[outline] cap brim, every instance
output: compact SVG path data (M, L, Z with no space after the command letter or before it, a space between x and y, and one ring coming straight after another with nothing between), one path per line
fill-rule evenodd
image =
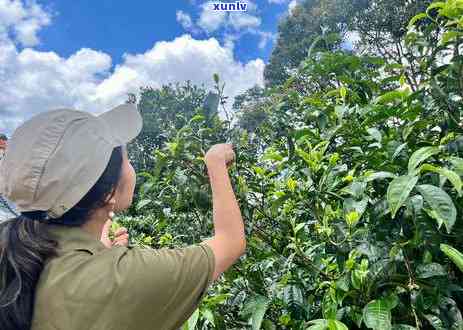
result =
M126 144L137 137L141 130L143 125L142 118L135 104L123 104L115 108L100 115L99 116L108 126L114 138L115 145L122 145Z

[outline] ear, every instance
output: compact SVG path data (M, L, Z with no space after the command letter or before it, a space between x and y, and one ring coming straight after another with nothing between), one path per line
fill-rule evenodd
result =
M116 203L115 192L116 192L114 188L110 194L109 193L105 200L105 204L111 207L112 208L114 208Z

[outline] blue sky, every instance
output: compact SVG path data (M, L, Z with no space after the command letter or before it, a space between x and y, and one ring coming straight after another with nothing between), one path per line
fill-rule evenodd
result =
M63 56L69 56L83 47L101 50L111 55L115 64L120 63L124 53L141 53L149 48L158 41L174 39L186 32L192 32L182 27L177 20L177 12L182 12L197 20L202 10L200 1L175 0L167 1L152 1L142 0L131 2L126 1L94 0L81 0L77 1L61 0L38 1L53 15L53 24L46 27L40 32L41 45L37 49L44 50L53 50ZM241 38L236 42L235 55L240 61L246 61L259 57L267 61L273 47L270 39L262 49L258 47L262 37L242 29L233 34L242 34ZM262 20L257 30L276 35L278 19L288 11L288 1L269 2L268 0L261 0L253 2L258 6L252 14ZM226 34L225 27L210 32L199 29L194 35L198 38L203 39L213 36L223 41Z
M159 87L164 84L189 80L208 89L213 86L212 75L217 72L226 84L225 93L231 98L256 85L263 85L263 71L276 38L278 20L289 13L298 0L241 0L247 4L247 11L230 13L215 12L211 3L203 0L140 1L78 0L0 0L0 96L0 132L10 133L25 120L40 112L63 107L101 113L125 101L128 93L137 92L141 86Z

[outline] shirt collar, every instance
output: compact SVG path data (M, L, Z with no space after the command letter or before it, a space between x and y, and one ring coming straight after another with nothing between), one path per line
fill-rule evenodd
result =
M58 242L58 251L70 251L81 250L88 251L93 254L97 254L99 252L108 249L100 242L102 241L97 240L88 233L79 227L75 227L60 225L49 225L49 230L50 232Z

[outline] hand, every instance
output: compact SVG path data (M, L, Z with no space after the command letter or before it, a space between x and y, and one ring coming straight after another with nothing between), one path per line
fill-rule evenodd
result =
M129 235L127 229L124 227L119 227L114 234L114 238L112 241L109 235L111 228L112 224L112 220L107 220L103 227L102 233L100 241L108 248L112 248L114 246L128 246Z
M204 158L207 166L212 164L221 163L226 164L224 165L230 166L235 160L235 153L231 144L217 144L212 146L206 154Z

